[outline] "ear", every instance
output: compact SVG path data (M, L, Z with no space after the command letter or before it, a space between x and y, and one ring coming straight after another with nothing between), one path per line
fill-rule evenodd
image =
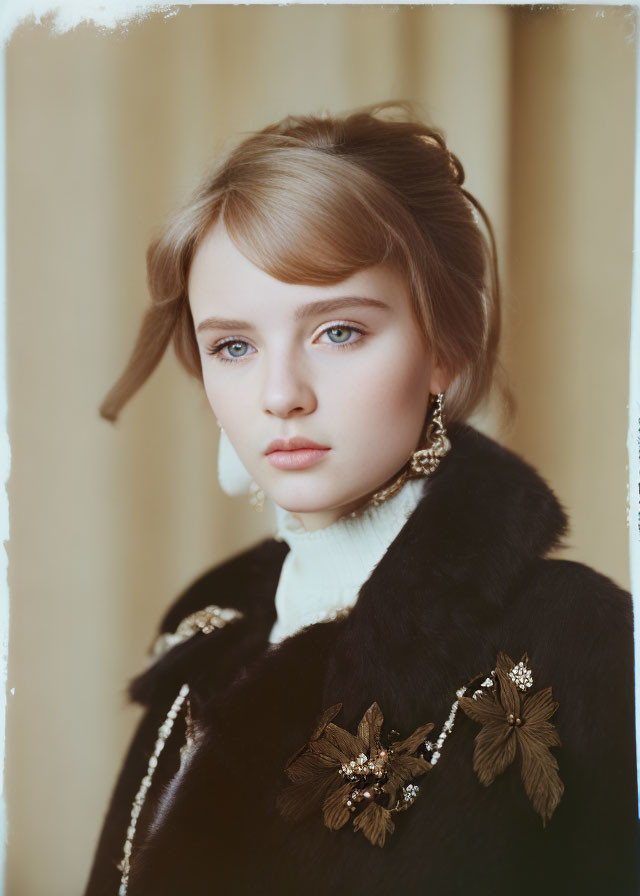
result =
M449 385L453 377L442 364L436 364L432 367L429 387L430 391L434 396L441 392L445 392Z

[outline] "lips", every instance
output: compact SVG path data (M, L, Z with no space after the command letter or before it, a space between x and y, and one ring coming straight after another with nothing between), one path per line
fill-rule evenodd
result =
M294 451L302 449L329 450L328 446L322 445L301 437L296 437L289 439L276 439L270 443L265 452L267 455L275 451Z
M300 470L313 466L329 454L330 448L301 437L295 437L287 440L275 440L270 443L265 453L270 464L275 467L282 470Z

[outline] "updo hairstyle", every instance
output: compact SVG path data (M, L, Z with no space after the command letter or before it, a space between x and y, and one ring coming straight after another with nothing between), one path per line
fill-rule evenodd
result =
M281 282L320 286L334 284L367 267L384 262L394 267L407 282L417 321L435 358L453 378L446 392L446 420L465 420L487 396L495 376L500 328L500 296L495 240L491 224L481 204L463 186L465 175L459 159L448 149L440 131L421 122L408 103L381 103L341 116L291 116L248 136L221 158L188 203L170 219L147 250L147 276L152 305L146 310L129 363L100 406L100 414L111 422L158 365L170 341L183 368L202 382L201 364L188 297L188 275L194 255L207 231L221 219L233 243L254 265ZM512 401L507 385L500 386L507 405Z

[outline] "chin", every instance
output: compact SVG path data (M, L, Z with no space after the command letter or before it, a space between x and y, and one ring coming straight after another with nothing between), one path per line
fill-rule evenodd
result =
M325 499L324 501L302 500L300 498L284 499L278 500L278 496L273 496L272 500L283 509L291 513L298 514L322 513L329 512L335 509L334 503L328 504Z
M268 495L278 506L291 513L298 514L311 514L334 513L342 511L346 508L358 503L369 495L372 490L365 490L340 494L328 494L325 488L320 495L316 489L314 494L304 494L302 489L298 489L294 492L282 490L280 493L274 492Z

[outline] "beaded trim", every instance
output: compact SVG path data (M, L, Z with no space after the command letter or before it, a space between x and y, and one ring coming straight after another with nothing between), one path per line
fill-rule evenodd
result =
M191 614L181 621L174 633L162 633L156 639L151 650L150 662L154 662L172 648L188 639L198 632L208 634L217 629L225 627L229 622L242 618L244 614L235 608L231 607L222 607L215 605L210 605Z
M456 699L453 703L450 710L449 715L435 743L429 741L425 741L425 748L427 752L431 753L430 762L432 766L438 763L441 753L441 749L448 735L453 729L457 712L459 707L459 698L464 697L471 684L459 688L456 692ZM489 688L493 686L496 673L493 669L490 674L471 695L472 699L476 699L483 693L483 689Z
M129 825L123 851L123 858L117 868L122 872L118 896L126 896L127 892L130 869L130 859L138 818L150 787L153 776L158 763L158 759L163 750L175 722L189 694L189 684L183 684L168 713L158 733L153 752L148 763L146 774L143 778L132 805Z
M148 792L158 761L178 715L185 706L186 714L186 740L180 751L182 764L188 757L195 745L195 734L189 698L189 685L184 683L159 729L153 752L149 760L146 773L134 799L121 862L117 866L122 875L118 895L126 896L130 871L130 858L138 819ZM155 641L151 651L151 663L155 661L173 647L185 641L197 633L207 634L245 616L242 612L234 608L223 608L216 605L210 605L191 614L181 621L174 633L163 633Z

